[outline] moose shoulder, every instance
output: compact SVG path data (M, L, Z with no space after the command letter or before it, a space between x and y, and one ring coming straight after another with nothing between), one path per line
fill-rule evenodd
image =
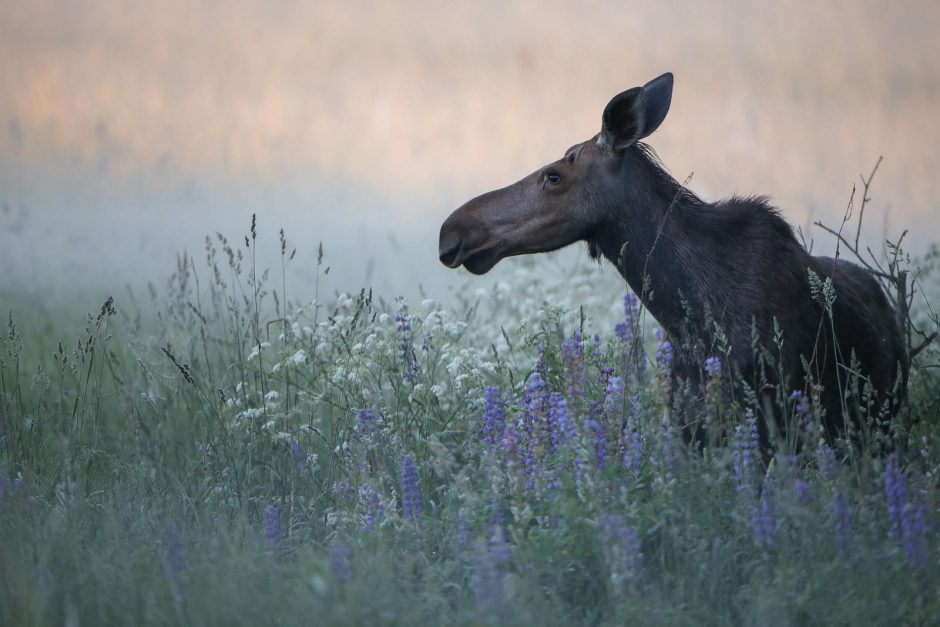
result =
M453 269L461 265L474 274L485 274L503 257L554 250L584 240L593 258L604 257L612 262L669 336L674 348L673 380L698 383L705 358L718 352L716 329L721 328L732 374L749 383L757 379L754 336L774 361L764 374L787 393L820 386L827 433L832 437L843 429L847 413L844 392L850 372L868 385L874 411L883 406L896 413L903 393L903 347L894 311L875 279L860 267L839 259L811 256L796 239L790 226L763 197L732 198L715 203L705 202L679 184L659 164L653 152L640 141L655 131L667 114L672 97L673 75L667 74L615 96L603 111L600 134L567 150L562 159L541 168L512 185L474 198L452 213L440 228L440 261Z

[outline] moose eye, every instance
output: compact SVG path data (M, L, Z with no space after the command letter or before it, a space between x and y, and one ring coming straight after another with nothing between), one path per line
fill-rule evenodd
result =
M549 183L554 184L559 184L561 176L556 172L552 171L546 174L546 179Z

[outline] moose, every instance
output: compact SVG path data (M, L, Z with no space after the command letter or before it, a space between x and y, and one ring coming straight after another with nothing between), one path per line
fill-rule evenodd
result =
M642 142L663 123L671 103L674 79L670 72L617 95L604 108L600 133L568 149L561 159L540 168L512 185L476 197L455 210L440 227L439 260L451 269L462 266L477 276L488 272L504 257L555 250L585 240L591 259L605 258L614 265L673 344L672 381L700 389L705 359L720 352L727 378L757 386L757 394L804 392L817 398L826 436L833 439L865 415L894 416L902 405L907 374L905 349L894 309L872 274L843 259L810 255L766 197L733 197L713 203L702 200L668 174L651 148ZM761 420L761 436L766 442L768 422L785 430L779 409L771 421ZM851 377L856 377L854 411L850 409ZM859 411L861 396L867 398L867 413Z

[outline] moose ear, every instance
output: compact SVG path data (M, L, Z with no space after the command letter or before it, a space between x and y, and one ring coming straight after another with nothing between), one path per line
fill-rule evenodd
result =
M610 101L603 112L602 121L602 129L597 142L600 147L610 150L619 151L646 137L656 130L665 118L671 102L673 75L667 72L641 87L636 87L619 94Z

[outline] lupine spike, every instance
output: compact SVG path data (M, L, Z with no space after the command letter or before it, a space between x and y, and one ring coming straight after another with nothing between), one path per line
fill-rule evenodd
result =
M401 473L401 497L403 509L405 517L414 521L422 513L422 504L418 471L413 456L410 453L403 458Z
M276 505L270 504L265 508L264 519L264 536L269 548L273 548L280 544L281 537L279 515L279 511Z
M484 393L484 412L482 418L481 430L483 434L485 442L491 446L497 443L500 438L505 427L505 422L503 406L500 389L498 387L490 386L485 388Z

